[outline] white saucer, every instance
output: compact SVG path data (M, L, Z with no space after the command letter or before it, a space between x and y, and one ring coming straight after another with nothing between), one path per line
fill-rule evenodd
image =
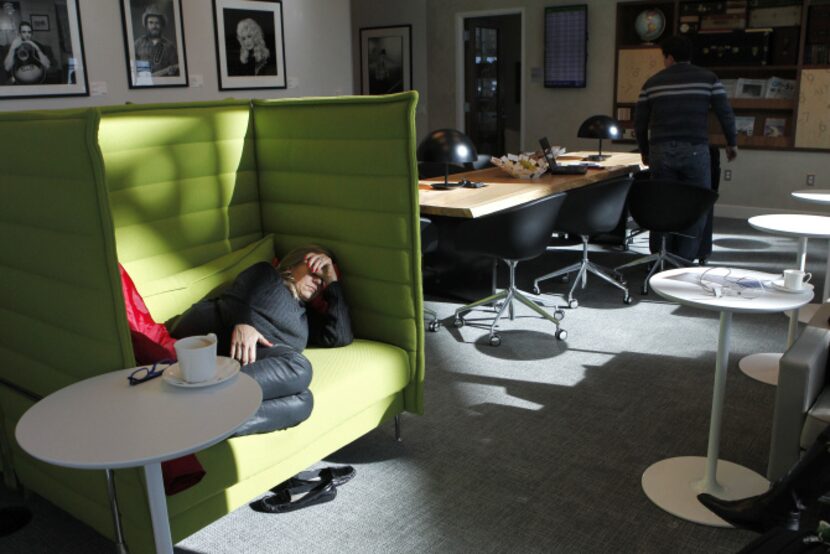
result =
M779 291L788 293L795 294L812 291L814 287L811 283L805 283L803 288L799 290L793 290L785 287L783 279L769 281L773 288Z
M190 383L184 380L181 374L180 366L177 362L166 368L162 377L169 384L180 387L195 388L210 386L221 383L230 379L236 375L240 370L240 366L239 362L229 357L217 356L217 372L214 378L202 382Z

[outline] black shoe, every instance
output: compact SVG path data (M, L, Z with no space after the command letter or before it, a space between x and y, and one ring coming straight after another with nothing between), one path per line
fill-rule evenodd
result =
M738 500L723 500L708 494L701 494L697 497L700 502L716 515L737 528L754 531L762 534L776 527L791 527L786 523L795 515L795 524L797 530L797 508L793 505L794 512L777 509L773 504L774 498L773 489L761 495Z
M336 487L341 486L351 480L356 475L356 471L352 466L348 466L331 467L327 467L315 470L304 471L271 489L275 493L287 488L305 490L309 490L318 484L322 481L331 481Z
M266 513L285 513L331 501L336 497L337 489L329 479L320 482L315 486L309 489L302 489L284 488L270 495L257 500L249 505L255 511Z

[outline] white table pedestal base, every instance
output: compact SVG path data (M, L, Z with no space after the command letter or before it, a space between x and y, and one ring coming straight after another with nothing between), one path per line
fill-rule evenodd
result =
M739 368L744 374L753 379L771 385L778 385L779 366L782 353L759 353L746 356L738 361Z
M647 468L642 477L642 487L648 498L660 508L677 517L700 524L721 527L731 527L731 525L715 515L697 500L697 495L706 492L722 499L733 500L761 494L768 489L769 483L764 477L749 469L729 461L718 460L717 473L717 481L714 486L704 487L703 480L707 461L705 457L694 456L669 458L658 462ZM713 488L720 489L714 492Z
M799 309L798 316L798 321L801 323L809 323L809 322L821 306L821 304L817 303L812 303L806 305Z

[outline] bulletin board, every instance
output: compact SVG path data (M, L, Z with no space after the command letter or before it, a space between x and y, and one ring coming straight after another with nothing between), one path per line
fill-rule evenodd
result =
M795 141L795 146L799 148L815 148L830 149L830 69L802 70L799 91L798 114Z
M650 48L620 49L618 53L617 103L636 103L643 85L648 78L664 68L664 59L660 47Z

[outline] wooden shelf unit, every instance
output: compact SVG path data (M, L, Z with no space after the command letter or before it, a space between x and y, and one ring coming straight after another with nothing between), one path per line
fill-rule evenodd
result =
M824 21L830 21L830 0L747 0L745 15L733 14L737 19L743 18L747 28L753 21L782 22L778 26L763 27L772 31L766 58L754 64L744 62L733 65L708 65L692 61L712 70L723 80L779 78L796 81L793 99L729 97L737 118L755 117L753 136L743 134L738 137L738 146L753 149L824 150L830 147L814 137L812 131L798 128L800 110L804 112L801 121L817 119L815 108L808 116L807 107L815 104L809 101L810 85L830 69L830 63L823 63L830 44ZM656 42L675 33L684 34L694 41L701 33L716 35L715 31L700 31L695 29L709 16L708 22L723 20L726 14L716 8L726 8L727 1L697 0L636 0L617 2L614 115L619 119L627 137L621 143L633 143L633 119L637 96L646 78L663 69L662 56L656 43L643 43L635 33L634 20L645 9L659 9L666 16L665 30ZM710 116L711 144L723 145L724 141L714 117ZM757 42L761 37L751 33L729 35L739 42L741 37ZM764 136L764 131L778 133L782 128L780 120L784 120L784 136ZM777 19L775 9L788 13ZM723 30L716 33L725 37L732 30ZM825 123L830 127L830 114L825 114ZM800 10L800 25L793 25ZM810 57L821 57L821 64ZM699 12L701 5L710 11ZM762 13L753 10L769 10ZM792 60L791 64L780 62Z

